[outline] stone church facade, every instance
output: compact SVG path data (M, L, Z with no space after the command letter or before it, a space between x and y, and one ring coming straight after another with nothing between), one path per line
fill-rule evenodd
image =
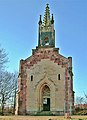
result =
M47 3L43 22L40 15L39 23L38 44L39 45L35 48L37 49L32 49L32 55L26 59L25 60L21 59L20 62L19 74L18 79L18 90L17 99L16 114L25 114L34 115L41 112L46 111L50 111L52 114L59 115L63 114L62 115L67 112L73 113L74 105L74 99L73 82L72 63L72 57L69 57L67 58L60 54L59 49L60 48L55 48L55 35L54 22L53 13L51 19L50 17L50 12L48 4Z

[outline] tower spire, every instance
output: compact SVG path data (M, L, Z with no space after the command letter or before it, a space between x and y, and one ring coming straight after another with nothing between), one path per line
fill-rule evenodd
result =
M43 22L42 21L41 16L40 14L39 23L39 29L37 30L39 30L38 34L39 32L38 37L38 47L55 47L55 33L54 26L54 22L53 13L51 19L50 18L50 13L49 4L46 4L45 12Z
M49 6L48 5L50 4L46 4L46 7L44 17L43 21L44 25L45 26L49 26L51 22L50 21L50 13Z

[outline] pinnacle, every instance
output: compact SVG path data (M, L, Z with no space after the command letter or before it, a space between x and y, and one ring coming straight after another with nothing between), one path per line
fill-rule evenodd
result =
M45 12L44 17L44 21L43 19L44 26L49 26L50 24L50 13L49 6L48 5L50 4L46 4Z

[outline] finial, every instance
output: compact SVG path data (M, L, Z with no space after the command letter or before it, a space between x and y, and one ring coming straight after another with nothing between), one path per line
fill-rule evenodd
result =
M48 2L47 5L46 3L47 7L49 6Z
M41 20L41 14L40 16L40 22Z
M39 24L42 24L41 15L40 16Z
M54 22L53 13L52 15L51 24L55 23Z

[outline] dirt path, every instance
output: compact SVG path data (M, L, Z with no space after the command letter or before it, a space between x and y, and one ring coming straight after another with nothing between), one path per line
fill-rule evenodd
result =
M70 119L64 119L64 116L0 116L0 120L68 120ZM71 120L79 120L80 119L87 120L87 116L73 116L71 117L72 119Z

